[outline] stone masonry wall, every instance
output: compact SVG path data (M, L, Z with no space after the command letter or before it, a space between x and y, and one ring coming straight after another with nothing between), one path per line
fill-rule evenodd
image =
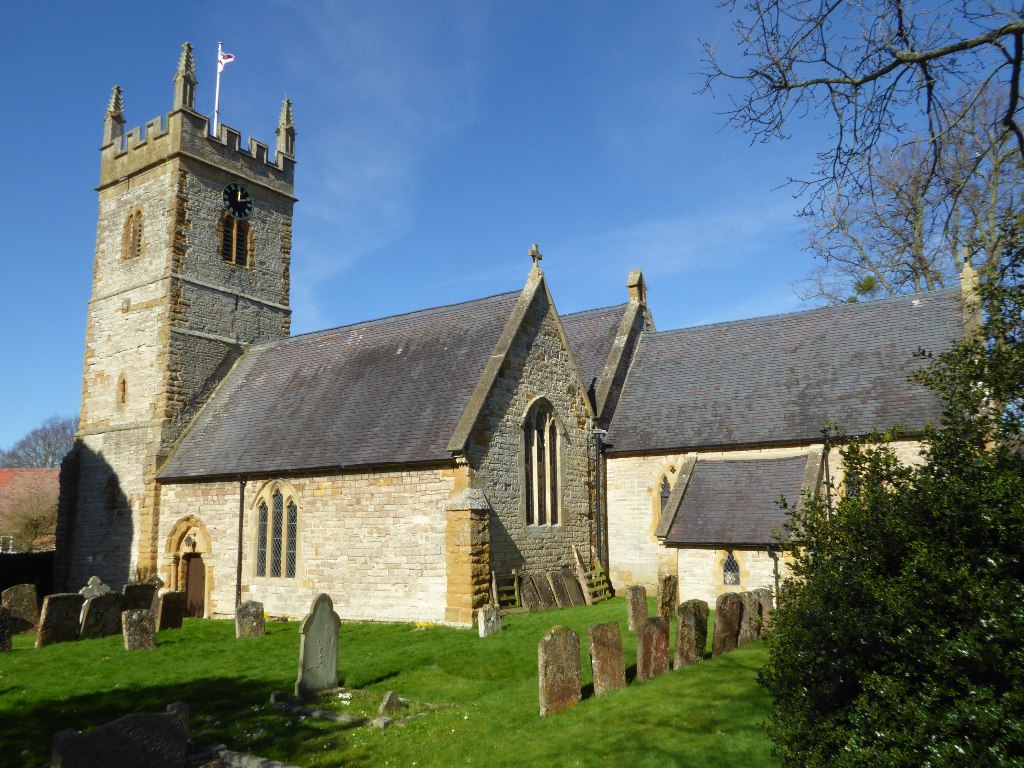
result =
M504 573L513 569L540 572L571 562L570 545L575 544L585 559L590 555L591 520L590 441L586 395L570 365L568 352L562 344L553 307L542 289L536 295L470 437L467 457L475 472L474 487L483 490L491 504L490 537L491 570ZM559 525L525 525L523 446L523 421L531 405L539 396L549 400L564 430L560 455L562 505Z
M293 492L298 506L298 542L297 573L294 579L255 576L257 505L261 493L269 490L266 482L249 482L246 487L243 577L243 598L261 601L269 614L303 617L317 592L328 592L338 613L343 619L444 622L446 601L445 537L446 531L445 503L454 489L454 469L435 468L364 472L318 477L289 477L282 485L283 493ZM207 613L216 617L234 614L239 488L237 481L214 482L170 484L161 487L160 574L170 584L172 563L169 538L178 522L192 514L200 519L210 533L212 553L206 557L207 581L213 580Z

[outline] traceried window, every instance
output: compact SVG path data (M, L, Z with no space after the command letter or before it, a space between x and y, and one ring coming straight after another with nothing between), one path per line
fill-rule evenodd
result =
M660 488L660 511L663 515L668 504L671 493L671 485L667 475L662 477Z
M256 575L260 577L285 578L295 578L297 569L298 510L296 502L290 497L286 497L282 490L275 489L268 499L261 499L257 508Z
M531 407L524 422L525 509L527 525L558 525L560 516L561 487L560 476L560 433L551 404L541 399Z
M723 565L723 585L740 585L740 570L738 562L735 558L733 553L729 551Z
M142 213L141 209L137 209L127 216L125 223L122 244L122 258L126 259L140 256L142 252Z
M247 221L234 218L226 213L221 217L220 230L220 253L223 261L240 266L248 266L249 262L250 241L250 229Z

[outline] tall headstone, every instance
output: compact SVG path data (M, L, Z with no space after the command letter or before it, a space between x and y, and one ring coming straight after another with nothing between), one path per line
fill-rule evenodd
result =
M185 590L162 593L159 597L158 622L158 631L181 628L187 611L186 594Z
M529 574L523 574L521 578L520 589L520 596L523 607L528 611L532 612L540 610L542 607L540 597Z
M588 643L591 660L593 682L595 695L601 695L611 690L622 689L626 686L622 639L619 622L609 621L588 628Z
M770 625L770 618L774 608L774 598L771 590L766 588L760 588L753 591L758 597L761 609L761 625L759 635L763 636Z
M546 575L551 591L554 596L555 602L558 608L571 607L571 602L562 580L561 571L549 571Z
M121 633L122 629L121 617L122 605L122 594L114 592L107 592L86 599L82 610L81 639L88 639L104 637Z
M743 646L759 638L761 625L761 603L759 595L749 591L740 593L743 608L737 642L737 646Z
M6 608L0 606L0 652L4 652L11 651L12 647L11 630L11 612Z
M546 574L541 573L526 577L532 579L541 603L541 607L545 610L551 610L558 607L556 601Z
M649 680L668 671L669 665L669 622L665 617L658 616L647 618L637 635L637 681L644 681Z
M647 596L645 586L628 586L626 593L628 629L634 632L639 632L648 616Z
M249 600L241 603L236 610L236 638L249 637L261 637L265 635L265 619L263 603L257 601Z
M121 615L122 619L122 630L125 650L136 650L156 649L156 613L150 609L124 610Z
M570 600L571 605L576 606L583 606L587 604L578 578L572 570L567 567L563 567L559 572L563 582L563 586Z
M86 600L99 595L108 594L112 592L111 588L101 581L96 575L90 577L86 585L79 592Z
M45 596L37 630L35 646L37 648L52 644L79 640L81 611L84 599L79 593L58 593Z
M295 696L304 698L321 690L338 687L338 638L341 621L333 609L333 602L327 594L321 593L314 600L309 614L303 619L300 629L299 671L295 689Z
M0 604L11 612L11 626L13 634L36 629L39 623L40 611L35 584L19 584L11 587L0 593Z
M685 666L696 663L702 660L706 649L708 624L709 607L706 602L699 600L690 600L678 605L678 612L674 668L679 669Z
M575 706L581 698L581 675L579 638L573 630L564 626L554 626L538 643L538 672L540 715L545 716L556 713Z
M712 655L716 656L736 649L743 610L743 601L738 593L726 593L719 596L716 601L715 622L712 649Z
M122 604L123 610L153 610L154 601L158 588L155 583L148 581L142 582L132 582L125 584L122 590L123 599Z
M500 611L497 605L488 604L478 609L477 614L477 618L479 637L483 638L498 634L502 629L502 623Z
M69 729L54 735L50 765L54 768L136 768L183 768L190 765L187 742L189 719L188 706L181 701L168 706L166 713L151 713L127 715L85 733L80 733Z
M670 620L675 612L677 605L678 581L678 577L671 574L663 574L659 579L658 606L658 615Z

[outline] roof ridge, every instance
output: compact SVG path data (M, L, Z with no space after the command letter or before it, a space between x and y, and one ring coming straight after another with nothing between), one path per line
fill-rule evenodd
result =
M560 314L560 316L563 321L569 318L585 315L594 314L622 308L628 306L628 302L621 302L623 303L608 306L577 311L572 313Z

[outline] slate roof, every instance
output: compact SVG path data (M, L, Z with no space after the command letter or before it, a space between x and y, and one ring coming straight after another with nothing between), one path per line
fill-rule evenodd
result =
M719 545L739 546L748 545L764 545L774 543L773 529L782 535L787 519L785 512L775 503L783 495L791 505L799 501L807 460L806 455L785 458L740 460L697 460L677 513L664 542L670 546Z
M561 316L561 321L584 382L593 402L596 383L602 374L628 303L580 312Z
M899 424L914 431L940 416L942 406L936 396L905 378L924 363L913 354L920 348L936 353L948 348L962 337L959 290L951 290L820 308L775 316L647 334L643 337L609 429L608 453L817 441L824 422L833 421L851 435Z
M447 444L520 295L517 291L473 301L350 325L251 347L236 364L159 473L162 480L424 462L451 459Z

